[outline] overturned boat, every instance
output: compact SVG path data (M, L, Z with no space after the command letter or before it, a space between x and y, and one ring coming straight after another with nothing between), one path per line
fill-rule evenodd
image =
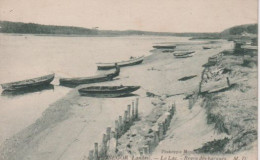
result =
M5 90L10 91L23 89L32 87L36 87L45 85L49 85L51 81L53 81L55 74L50 74L48 75L47 75L35 78L25 80L14 82L1 84L3 90Z
M196 51L182 51L172 54L177 58L185 58L192 57L195 52Z
M98 70L106 70L110 69L115 68L115 63L120 67L129 66L135 65L139 64L143 62L144 56L140 56L142 57L134 58L129 59L131 60L125 61L110 63L96 63L98 68Z
M174 45L166 45L168 46L164 45L160 46L161 45L157 45L153 46L153 48L158 49L174 49L177 47Z
M92 86L80 89L78 91L81 96L98 97L108 97L106 98L119 97L125 95L127 95L139 89L141 87L139 86L124 86L120 85L122 86Z
M96 83L101 82L109 81L114 80L112 79L118 76L120 72L120 69L117 65L116 67L116 71L112 73L108 73L94 76L90 77L84 77L68 78L60 78L60 85L71 87L75 87L82 84Z

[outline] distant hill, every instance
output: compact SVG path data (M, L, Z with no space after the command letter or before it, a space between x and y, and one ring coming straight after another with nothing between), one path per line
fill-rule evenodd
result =
M41 25L32 23L11 22L7 21L0 21L0 32L5 33L9 33L34 34L79 34L96 35L98 31L85 28L76 27L62 26L45 25Z
M72 35L101 36L108 36L129 35L164 35L162 36L169 35L174 35L173 33L169 33L165 32L164 33L160 32L153 32L139 31L131 30L123 31L103 30L91 29L79 27L65 26L45 25L31 23L13 22L5 21L0 21L0 32L3 33L10 33L31 34L51 34L68 35Z
M144 35L165 36L186 36L190 37L197 36L213 36L217 34L218 33L182 33L160 32L151 32L147 31L129 30L123 31L103 30L91 29L80 27L66 26L44 25L32 23L13 22L7 21L0 21L0 32L3 33L9 33L30 34L50 34L65 35L96 36L109 36L140 35Z
M230 35L240 35L244 33L255 34L257 33L257 24L243 25L234 27L227 29L220 33L182 33L160 32L151 32L147 31L129 30L123 31L103 30L91 29L87 28L70 26L62 26L48 25L44 25L32 23L13 22L7 21L0 21L0 33L8 33L31 34L46 34L65 35L88 36L116 36L139 35L143 35L166 36L177 36L194 37L194 39L213 39L227 37Z
M247 25L243 25L232 27L228 29L227 29L220 33L222 36L229 35L236 35L251 34L258 34L258 24L245 24Z

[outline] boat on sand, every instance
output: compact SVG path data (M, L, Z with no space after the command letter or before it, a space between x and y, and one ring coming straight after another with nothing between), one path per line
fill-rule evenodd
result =
M142 57L134 58L130 58L130 60L126 61L115 62L113 63L96 63L98 68L98 70L106 70L115 68L115 63L117 63L117 64L119 67L130 66L139 64L143 62L144 56L140 56Z
M159 45L155 45L154 47L153 45L153 48L158 49L174 49L177 47L174 45L166 45L168 46L164 45L160 46Z
M207 50L205 49L211 49L212 47L207 46L203 46L203 49Z
M52 80L53 82L53 80L55 76L55 74L51 74L47 75L35 78L25 80L14 82L1 84L1 86L3 90L7 90L9 91L23 89L33 87L41 86L45 85L49 85Z
M172 54L177 58L185 58L192 57L195 52L196 51L182 51Z
M23 95L39 92L41 92L47 90L54 90L54 85L50 84L46 84L48 85L41 85L33 87L31 87L15 90L3 90L1 94L2 96L11 97Z
M79 89L78 91L81 96L98 97L110 98L115 97L119 97L121 96L130 94L130 93L135 91L139 89L141 87L139 86L124 86L120 85L122 86L92 86L84 88Z
M60 85L71 87L75 87L82 84L96 83L101 82L109 81L114 80L112 79L118 76L120 72L120 68L117 66L116 65L116 69L115 71L111 73L107 73L94 76L88 77L84 77L68 78L60 78Z

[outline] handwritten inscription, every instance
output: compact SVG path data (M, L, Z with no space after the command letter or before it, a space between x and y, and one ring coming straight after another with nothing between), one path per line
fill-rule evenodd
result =
M132 156L128 155L122 156L109 156L105 159L110 160L247 160L247 157L243 156L235 156L230 158L230 157L228 158L224 156L204 155L200 155L195 153L195 152L187 150L179 151L181 150L162 150L160 155L154 156L146 155L136 156Z

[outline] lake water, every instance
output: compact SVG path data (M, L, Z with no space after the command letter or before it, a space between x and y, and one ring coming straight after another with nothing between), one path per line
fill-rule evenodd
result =
M96 62L111 62L130 59L128 58L132 56L136 57L144 55L145 56L149 55L153 45L163 43L163 44L184 43L188 41L188 38L178 37L163 37L141 36L111 37L68 37L48 36L26 35L4 34L0 34L0 83L10 82L45 75L53 72L56 76L50 87L44 89L26 93L14 95L10 95L2 94L0 97L0 144L6 139L32 123L41 116L42 112L52 103L66 94L67 94L70 88L59 86L59 77L89 76L92 75L97 74Z

